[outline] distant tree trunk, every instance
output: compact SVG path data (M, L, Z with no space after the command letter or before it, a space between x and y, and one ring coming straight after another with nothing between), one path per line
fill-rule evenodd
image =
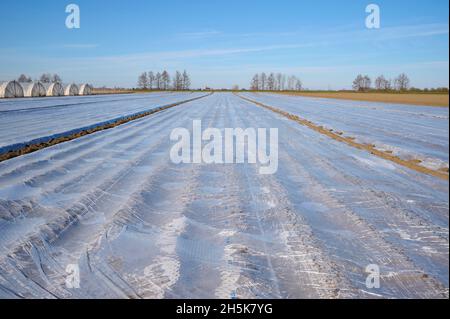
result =
M402 73L395 79L395 86L397 90L402 91L406 91L410 86L410 80L408 76L406 74Z
M284 91L286 87L286 80L287 80L285 75L282 75L281 82L281 90Z
M143 89L147 89L148 87L148 82L147 73L145 72L141 74L138 79L138 88Z
M260 81L259 76L257 73L253 78L251 84L251 90L256 91L258 91L260 88Z
M189 75L186 70L183 72L182 79L182 89L185 90L189 90L191 86L191 80Z
M162 76L160 72L158 72L155 77L155 81L156 87L157 90L161 90L162 88Z
M262 73L260 77L260 90L264 91L266 90L267 80L267 75L264 73Z
M269 91L273 91L275 87L275 77L273 73L271 73L268 78L267 81L267 88Z
M363 82L363 87L365 91L369 90L371 88L371 84L372 82L369 76L367 74L365 77L364 75Z
M184 89L183 86L183 78L180 72L178 71L176 71L176 73L173 79L173 89L177 91L180 91Z
M162 89L164 90L168 90L170 85L170 76L167 71L164 71L161 76L162 82Z
M287 82L287 88L289 91L293 91L296 83L296 77L294 76L289 76Z
M297 79L296 82L295 86L295 90L300 91L304 90L303 89L303 85L301 81L302 80Z
M154 86L155 80L155 76L153 72L151 70L148 74L148 86L150 90L152 90Z
M278 73L276 77L276 89L279 91L281 91L282 85L282 79L283 75L280 73Z

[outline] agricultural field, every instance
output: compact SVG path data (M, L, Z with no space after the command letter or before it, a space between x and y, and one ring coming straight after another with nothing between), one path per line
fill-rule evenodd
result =
M361 101L381 102L425 106L449 107L449 95L442 93L402 93L368 93L346 92L291 92L285 94L289 95L304 96L304 97L338 99Z
M449 298L449 256L448 109L343 100L331 100L263 93L183 93L182 92L0 101L0 150L8 151L39 141L150 110L161 110L152 114L0 162L0 298L371 298ZM169 154L174 143L170 137L176 128L192 129L195 120L201 121L203 128L278 128L278 170L272 175L260 175L259 164L243 163L238 164L174 163ZM367 288L367 268L376 264L382 272L378 289ZM67 286L67 270L72 264L79 268L80 286L75 290ZM403 164L409 161L441 175L428 174ZM354 144L330 137L324 130L349 138ZM373 151L356 147L363 144L373 145ZM389 154L394 158L378 156L375 150ZM161 107L186 102L166 109ZM304 126L298 117L308 121Z
M283 110L291 114L300 116L326 129L331 130L362 144L373 145L376 149L390 153L406 160L416 161L428 168L448 172L449 154L449 133L448 128L449 108L437 108L422 106L409 106L394 104L354 101L345 101L334 99L313 98L262 93L243 94L243 96Z
M56 134L91 126L103 122L152 109L155 105L159 107L202 95L198 93L165 93L148 95L133 94L121 95L110 95L83 97L67 97L11 100L11 99L0 100L0 151L5 147L20 143L28 142L45 137L50 137Z

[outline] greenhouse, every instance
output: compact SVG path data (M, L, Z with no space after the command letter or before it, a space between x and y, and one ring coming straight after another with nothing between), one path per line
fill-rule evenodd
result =
M22 83L21 83L25 97L42 97L46 96L46 90L44 86L41 82L37 81L38 82Z
M16 81L8 81L4 82L0 82L0 98L11 98L22 97L24 96L24 92L22 87L20 83Z
M88 84L81 84L79 87L79 95L91 95L92 93L92 86Z
M57 82L53 83L51 83L45 84L46 96L63 96L64 94L64 90L61 84Z
M79 90L77 85L73 84L69 84L64 86L64 95L67 96L75 96L79 94Z

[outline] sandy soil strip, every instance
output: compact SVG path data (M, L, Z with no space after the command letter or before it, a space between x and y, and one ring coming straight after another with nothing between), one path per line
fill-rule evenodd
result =
M367 151L376 156L390 161L413 170L445 180L449 180L449 171L433 170L420 165L420 162L413 160L405 160L393 155L388 152L378 150L372 145L357 143L354 138L342 136L342 133L326 129L322 126L320 126L300 117L274 107L270 106L264 104L236 94L240 98L264 108L281 115L285 117L309 128L323 135L325 135L333 139L358 149Z

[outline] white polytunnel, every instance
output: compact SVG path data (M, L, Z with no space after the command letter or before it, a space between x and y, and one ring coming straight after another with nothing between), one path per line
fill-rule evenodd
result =
M24 94L25 97L42 97L46 96L46 90L44 86L41 82L37 81L38 82L22 83L21 84L23 88Z
M56 82L54 83L52 83L44 84L47 96L63 96L64 94L64 89L62 85L60 83Z
M24 96L24 92L22 87L20 83L16 81L8 81L4 82L0 82L0 98L13 98L22 97Z
M82 84L80 85L79 86L79 95L91 95L92 93L92 89L93 89L91 85L87 84Z
M79 94L79 90L77 85L73 84L68 84L64 86L64 95L67 96L75 96Z

